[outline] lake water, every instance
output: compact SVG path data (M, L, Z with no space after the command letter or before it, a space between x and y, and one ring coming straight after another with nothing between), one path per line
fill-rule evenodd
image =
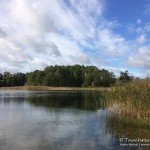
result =
M99 92L85 91L50 91L52 92L44 91L2 91L1 89L0 94L0 150L105 150L130 149L135 147L128 147L120 146L119 138L126 135L120 127L119 131L115 127L118 122L111 123L110 114L106 105L105 101ZM138 138L139 134L139 130L135 130L128 129L130 133L134 132L134 138Z

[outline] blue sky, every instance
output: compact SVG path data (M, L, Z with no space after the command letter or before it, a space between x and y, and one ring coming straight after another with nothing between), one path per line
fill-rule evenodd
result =
M114 72L117 76L120 71L128 70L133 75L143 77L150 75L150 0L41 0L0 0L0 72L8 71L15 72L21 71L24 72L32 71L36 69L43 69L49 65L72 65L77 64L90 65L94 65L101 69L104 68Z

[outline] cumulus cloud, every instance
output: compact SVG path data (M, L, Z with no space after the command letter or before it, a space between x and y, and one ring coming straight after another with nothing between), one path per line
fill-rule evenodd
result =
M113 35L109 30L113 25L113 23L107 21L103 18L104 6L104 2L101 0L82 1L76 0L62 1L64 0L50 0L52 1L44 0L43 1L37 0L30 1L28 0L8 0L0 2L0 21L0 52L1 50L0 56L1 64L5 62L5 65L1 65L2 70L5 70L9 65L9 68L17 68L18 71L28 71L29 68L36 69L44 67L47 65L60 64L92 64L93 62L90 56L86 53L85 48L98 48L99 51L105 48L111 53L115 53L115 50L119 52L123 50L124 44L123 38L118 35ZM121 46L121 50L117 50L117 46ZM96 37L100 37L97 40ZM100 40L100 44L98 44Z
M32 66L29 68L36 69L41 68L47 66L45 65L58 64L64 62L64 64L69 64L72 57L72 63L81 63L85 64L91 62L87 55L83 53L83 49L79 46L75 44L81 40L85 40L85 36L83 31L84 27L81 22L81 18L74 11L69 9L64 1L54 0L50 1L46 0L42 1L36 1L14 0L10 1L8 0L0 2L0 14L1 12L0 21L0 52L1 50L0 56L1 64L5 62L5 65L1 65L1 67L4 71L9 65L9 68L18 68L18 71L26 67L28 71L28 66ZM76 2L72 1L71 0L71 4Z
M134 66L143 68L144 69L149 70L150 68L150 47L148 46L143 46L145 47L141 47L137 50L139 51L134 55L129 57L128 63Z
M145 43L147 41L146 36L147 35L143 34L141 35L137 38L137 42L141 44Z
M121 55L125 53L129 49L128 44L124 38L119 35L117 35L113 34L110 30L106 29L102 29L104 30L99 31L99 33L98 37L99 35L98 39L99 37L98 43L97 43L100 49L105 50L107 54L114 55Z
M6 37L7 36L6 32L2 29L0 29L0 37L3 38L1 37Z
M42 69L47 66L56 64L65 65L81 64L88 65L96 65L100 67L108 64L104 57L116 57L116 59L123 57L127 57L127 53L131 52L132 46L129 46L130 42L121 35L113 31L119 26L116 20L111 21L105 18L104 15L106 8L106 1L102 0L54 0L5 0L0 2L0 65L1 71L9 70L14 72L19 71L27 72L36 69ZM147 34L150 30L150 26L148 22L143 28L140 26L143 22L139 18L136 23L138 27L131 31L138 30L138 36L135 41L141 45L148 41ZM135 56L130 56L129 60L129 64L135 66L132 59L139 57L140 53L139 51ZM113 68L113 65L108 68Z

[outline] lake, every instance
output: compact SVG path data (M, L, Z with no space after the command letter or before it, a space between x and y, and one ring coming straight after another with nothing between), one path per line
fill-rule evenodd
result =
M111 117L111 113L107 107L106 102L101 95L100 92L92 91L20 91L22 90L15 91L5 90L7 91L1 90L0 93L0 150L105 150L130 149L135 147L120 146L120 142L122 142L122 137L133 138L144 138L148 134L146 130L142 130L131 128L126 128L122 126L118 126L119 122ZM140 146L138 149L142 149Z

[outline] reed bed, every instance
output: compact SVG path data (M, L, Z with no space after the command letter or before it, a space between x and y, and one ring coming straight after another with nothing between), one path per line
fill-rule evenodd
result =
M135 126L136 124L142 126L150 127L150 78L145 78L147 79L136 80L132 82L122 85L118 85L111 87L111 89L109 91L105 91L103 94L106 99L107 106L109 109L111 113L116 114L118 115L120 120L126 120L126 121L129 126L129 122L130 123Z

